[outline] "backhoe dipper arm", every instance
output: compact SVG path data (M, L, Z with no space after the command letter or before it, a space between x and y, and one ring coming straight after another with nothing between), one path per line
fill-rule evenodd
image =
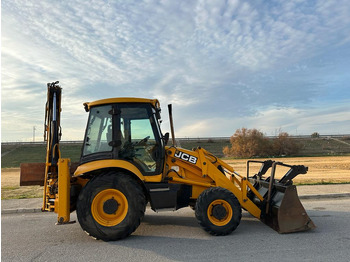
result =
M60 124L61 100L61 87L56 84L60 83L58 81L47 84L48 90L46 106L45 118L44 135L44 139L47 143L48 149L49 159L47 159L52 165L56 165L59 157L59 148L58 148L60 137L61 139Z
M59 147L59 143L61 135L60 128L61 97L61 87L57 84L60 82L56 81L57 82L49 83L47 85L47 100L45 108L44 140L45 140L47 144L46 157L45 178L44 185L43 204L42 211L52 211L54 208L54 204L53 200L58 189L57 178L58 180L58 172L57 165L60 155Z

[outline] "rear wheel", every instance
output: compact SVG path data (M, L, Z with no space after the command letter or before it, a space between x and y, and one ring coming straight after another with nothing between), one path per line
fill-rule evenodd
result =
M210 188L202 192L202 193L198 198L195 209L195 214L198 221L201 226L208 232L213 235L225 235L229 234L236 229L240 222L242 214L240 203L233 193L226 189L219 187L213 187L215 188Z
M114 171L99 175L90 180L82 190L79 196L77 204L77 214L78 220L83 230L93 237L107 241L122 239L128 236L136 230L140 223L145 211L146 201L142 188L132 177L123 173Z

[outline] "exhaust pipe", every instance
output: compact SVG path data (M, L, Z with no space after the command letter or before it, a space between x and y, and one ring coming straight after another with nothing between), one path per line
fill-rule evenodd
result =
M174 129L173 121L172 110L172 104L168 104L169 117L170 123L171 132L172 140L172 145L175 146L176 146L175 138Z

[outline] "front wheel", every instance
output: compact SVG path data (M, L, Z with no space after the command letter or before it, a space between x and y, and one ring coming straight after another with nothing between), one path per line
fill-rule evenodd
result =
M219 187L214 187L205 190L198 198L195 208L195 214L198 221L201 226L208 232L213 235L225 235L229 234L236 229L240 222L242 214L240 203L233 193L226 189Z
M90 180L82 190L79 196L77 204L77 214L78 220L83 230L93 237L107 241L122 239L134 232L139 225L144 214L146 205L146 200L141 186L129 175L119 172L112 171L107 173L99 175Z

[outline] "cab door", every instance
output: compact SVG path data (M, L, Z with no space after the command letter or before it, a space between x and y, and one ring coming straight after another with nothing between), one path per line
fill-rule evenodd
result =
M119 116L117 126L117 140L120 141L120 149L118 153L118 159L122 159L133 163L145 176L150 175L157 175L162 173L164 158L164 147L160 132L158 120L157 120L154 108L149 104L136 103L134 104L118 104L118 110Z

